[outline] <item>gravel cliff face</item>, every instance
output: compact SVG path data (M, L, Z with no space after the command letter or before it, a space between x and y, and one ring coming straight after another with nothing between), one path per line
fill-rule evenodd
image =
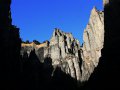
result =
M29 58L31 51L35 50L35 53L39 59L39 60L41 63L45 63L46 58L51 58L52 62L52 65L54 69L51 75L51 76L54 75L54 72L57 67L58 67L64 72L69 75L73 78L79 82L82 82L87 81L94 70L95 66L96 68L99 62L99 58L101 57L101 49L103 48L104 38L104 19L103 21L104 16L102 11L99 11L95 8L92 9L91 14L89 22L83 34L83 40L84 38L83 46L80 46L80 42L76 39L73 37L71 33L66 33L56 28L53 33L52 37L51 37L50 41L51 42L47 41L41 44L30 43L28 44L22 43L22 47L21 52L22 57L24 57L24 55L26 52ZM46 63L45 65L47 65Z

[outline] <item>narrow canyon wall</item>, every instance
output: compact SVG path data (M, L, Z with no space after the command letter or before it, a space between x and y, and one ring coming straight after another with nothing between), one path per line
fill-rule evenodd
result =
M0 88L5 89L10 88L12 89L18 86L19 86L18 80L19 81L20 79L20 68L21 70L20 65L20 55L21 41L19 35L19 28L15 27L17 26L12 25L12 22L10 8L11 0L0 0L0 70L1 74L0 75L1 75L0 80L1 84Z

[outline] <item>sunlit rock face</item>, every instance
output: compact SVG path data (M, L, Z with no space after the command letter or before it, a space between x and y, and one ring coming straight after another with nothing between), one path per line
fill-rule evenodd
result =
M83 81L88 80L91 74L94 70L95 66L96 68L99 62L99 60L101 56L101 49L103 48L104 40L104 13L101 11L99 11L95 8L93 8L91 12L91 13L90 17L89 22L85 30L84 29L83 39L84 43L83 41L82 53L81 54L83 62L82 65L82 79Z
M52 67L53 65L54 69L51 75L51 77L54 73L54 70L58 67L65 73L69 75L76 80L80 82L84 82L87 81L94 70L95 66L96 68L99 62L99 58L101 57L101 49L103 48L104 38L104 15L102 11L98 11L96 8L92 8L94 9L91 12L90 19L88 24L83 34L83 44L81 47L79 41L73 37L71 33L66 33L56 28L55 29L50 40L50 41L51 42L47 41L41 44L35 44L34 42L26 44L24 43L22 43L21 55L24 57L24 53L28 53L27 54L29 58L31 51L35 50L35 53L39 59L40 63L44 63L45 58L51 58L52 62Z
M21 55L22 55L23 57L26 52L28 56L29 58L29 56L31 52L31 51L35 50L35 52L38 57L40 61L40 62L44 63L44 59L48 57L50 57L52 60L52 64L55 70L56 67L60 67L62 71L74 78L78 80L79 82L81 77L80 66L80 44L78 40L73 37L71 33L65 33L62 31L58 29L55 29L51 38L50 42L47 41L47 42L37 45L33 42L28 44L22 43Z
M48 54L48 49L49 47L48 46L49 42L47 41L41 44L36 44L33 42L29 43L25 44L27 43L22 43L21 48L21 56L23 57L26 52L29 58L31 52L34 50L35 50L35 54L36 54L40 61L41 62L43 63L44 61L45 56Z
M50 53L52 60L53 67L54 66L60 66L62 70L68 74L72 75L70 76L77 79L78 80L80 80L81 76L80 68L79 64L80 62L79 58L80 60L80 55L79 57L80 53L79 51L80 49L80 44L78 40L73 37L71 33L65 33L59 30L60 29L55 29L55 31L53 33L52 37L50 41Z

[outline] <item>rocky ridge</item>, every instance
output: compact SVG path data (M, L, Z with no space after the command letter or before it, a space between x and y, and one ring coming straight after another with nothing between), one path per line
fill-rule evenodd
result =
M79 62L80 55L79 57L80 48L80 44L79 41L74 38L71 33L65 33L59 30L60 29L55 29L54 31L51 39L50 42L47 41L44 43L37 45L34 43L33 42L29 44L22 43L21 55L23 56L26 51L29 57L31 51L35 49L35 52L39 59L41 63L44 63L44 59L48 57L50 57L52 60L52 65L55 67L53 68L59 67L63 70L62 71L66 72L66 74L70 74L71 76L72 77L78 79L76 80L80 80L81 74L79 64L80 60Z
M66 33L56 28L55 29L51 38L50 41L51 42L47 41L41 44L38 44L38 45L33 42L28 44L22 43L21 55L24 56L24 53L27 53L29 58L31 51L35 50L35 52L41 63L44 63L45 58L51 58L52 62L52 66L54 67L53 73L54 75L54 71L56 68L57 67L61 68L61 70L67 74L68 74L73 78L79 82L82 82L87 81L94 70L95 66L96 68L99 62L99 58L101 57L101 49L103 48L104 38L104 16L103 11L99 11L94 7L92 11L91 12L89 23L86 28L83 35L84 42L82 47L80 46L80 42L76 39L73 37L71 33Z

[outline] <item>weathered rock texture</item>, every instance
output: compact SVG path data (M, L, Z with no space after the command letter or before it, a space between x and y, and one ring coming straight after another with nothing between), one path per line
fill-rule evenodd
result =
M96 90L98 89L103 90L107 90L111 89L113 90L118 89L116 90L120 89L119 80L120 82L120 55L119 57L120 53L120 42L119 44L120 38L120 8L119 10L120 6L120 0L105 0L103 1L108 1L110 2L106 4L104 8L104 28L105 32L104 36L105 34L104 41L104 48L102 50L102 55L100 59L100 61L97 67L94 72L91 76L89 80L84 87L85 90Z
M79 41L74 38L71 33L65 33L59 30L60 29L55 29L55 31L54 31L51 39L50 42L47 41L44 43L37 45L34 43L27 44L23 43L22 45L21 54L23 56L25 52L29 55L28 56L31 54L29 53L35 49L35 52L39 59L41 63L44 63L45 58L50 57L52 60L52 64L55 70L56 67L60 67L62 71L63 71L67 74L68 74L72 75L70 76L78 80L79 82L81 78L80 65L79 66L80 61L80 45Z
M91 74L94 70L95 66L96 68L99 62L99 60L101 56L101 49L103 48L104 40L104 13L101 11L99 11L94 7L91 12L91 13L90 17L89 22L85 30L84 29L83 40L83 45L81 54L83 62L82 63L82 80L84 81L88 80Z
M48 42L48 41L42 44L37 45L34 43L27 44L23 43L22 46L21 55L24 56L24 53L27 53L29 58L29 56L31 51L33 51L35 48L35 52L41 63L44 63L45 58L46 58L50 57L52 60L52 66L54 67L53 74L54 76L54 71L56 68L57 67L61 68L62 71L69 75L77 81L79 82L83 82L88 80L95 67L97 67L99 60L99 59L101 56L101 49L103 48L104 38L104 24L103 20L104 16L102 11L99 11L95 8L93 8L90 18L89 23L86 28L83 35L84 36L84 40L83 47L80 47L80 44L78 40L73 37L71 33L65 33L62 31L58 29L55 29L51 38L50 42Z
M26 74L24 75L23 75L25 79L23 80L27 80L26 82L27 87L31 86L35 87L38 85L32 84L29 82L33 82L39 85L38 87L42 87L43 89L47 89L47 90L51 89L55 89L59 90L64 89L70 90L68 89L76 90L77 88L77 80L80 80L81 72L80 74L79 59L78 51L80 47L78 40L74 39L71 34L67 33L65 33L57 29L53 32L53 35L50 42L47 41L41 44L35 44L34 42L30 43L22 43L21 46L21 59L23 63L23 74ZM69 47L68 49L67 38L72 40L69 43ZM31 77L33 78L28 78ZM34 78L36 79L31 79Z
M72 76L70 77L77 78L75 79L80 80L81 75L80 71L79 62L79 54L80 46L79 41L74 38L73 37L71 33L65 33L57 29L54 32L52 37L50 41L50 51L49 55L50 53L52 60L52 63L55 67L56 65L61 67L63 70L64 71L69 74Z

